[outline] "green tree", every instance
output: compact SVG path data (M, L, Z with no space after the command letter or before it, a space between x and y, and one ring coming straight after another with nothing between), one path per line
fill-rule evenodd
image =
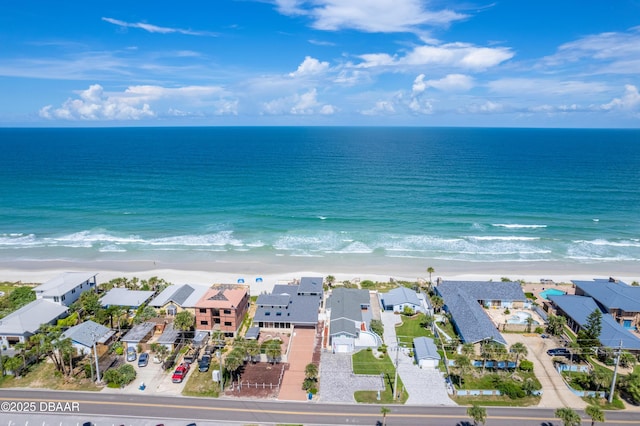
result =
M555 417L559 418L563 423L564 426L579 426L581 423L581 419L578 413L574 410L565 406L564 408L559 408L555 410Z
M479 423L483 425L486 423L487 414L486 413L486 409L477 405L478 404L474 404L467 409L467 414L473 421L474 425L478 425Z
M601 408L595 405L590 405L588 406L587 406L585 411L587 415L591 418L592 422L591 421L591 426L595 426L595 422L605 422L605 417L604 413Z
M42 350L51 360L58 371L67 376L71 375L72 367L68 371L65 361L69 360L70 368L75 350L73 346L70 338L62 338L62 332L60 328L56 326L47 325L41 327L43 337Z
M235 374L237 379L237 373L239 369L244 363L244 355L243 351L239 348L234 348L226 357L224 363L225 368L229 371L232 381L234 378Z
M429 276L429 293L432 289L432 275L435 271L435 269L431 266L429 266L426 271L428 272Z
M84 291L80 296L70 307L70 311L74 312L78 312L80 320L84 320L88 319L93 318L100 315L100 311L104 310L101 305L99 296L96 292L92 291Z
M282 352L281 346L282 342L279 340L273 339L264 343L265 347L265 353L267 358L271 359L274 364L278 361L281 356Z
M462 355L471 358L469 359L474 358L476 354L474 345L470 343L466 343L462 345L461 351Z
M520 356L527 356L528 354L528 350L526 346L522 343L520 342L515 342L510 348L509 352L513 353L516 357L515 360L516 366L517 366L519 359Z
M587 318L585 325L579 331L577 335L577 340L581 348L590 350L599 346L600 346L600 342L599 337L601 333L602 327L601 323L602 319L602 313L599 309L595 309Z
M325 279L325 280L329 286L330 287L332 287L335 281L335 277L332 275L328 275Z
M528 316L525 321L526 321L526 331L527 333L531 333L532 326L534 322L533 318L530 316Z
M251 362L255 362L256 358L260 355L261 350L260 349L260 345L258 341L254 339L251 339L246 341L245 348Z
M381 408L380 406L380 411L383 417L383 421L381 425L386 426L386 417L391 411L388 407L382 406Z
M311 363L310 363L306 365L305 370L305 378L312 379L317 379L318 373L318 368L315 364Z
M384 328L383 323L379 320L371 320L370 323L370 329L379 336L382 337L384 333Z
M22 307L36 299L35 293L30 286L20 286L15 288L8 294L0 298L0 310L2 313L1 317Z
M594 369L591 373L590 378L591 382L596 389L594 390L599 391L603 387L607 386L610 382L611 378L607 372L601 369Z
M474 369L474 368L469 357L461 354L455 358L455 366L457 370L459 379L458 384L460 387L463 383L463 377L471 373Z
M620 356L620 361L619 359L620 365L624 368L629 368L633 367L636 363L637 361L636 357L632 354L628 352L623 352Z
M12 373L14 377L19 377L23 362L19 357L13 356L15 357L6 357L4 360L4 368Z
M636 404L640 404L640 373L635 372L621 378L620 387L631 401L632 403Z
M435 312L440 312L441 309L444 305L444 299L441 297L436 295L431 297L431 303Z
M549 315L548 319L547 328L547 332L552 335L557 336L561 334L566 324L566 318L562 316Z
M176 314L174 321L174 325L175 329L182 331L187 331L191 330L194 326L195 322L195 316L190 312L185 310Z

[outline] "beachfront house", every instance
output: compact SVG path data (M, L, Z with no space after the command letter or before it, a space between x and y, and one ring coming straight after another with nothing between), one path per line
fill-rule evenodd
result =
M0 342L4 350L20 342L23 343L31 336L37 333L40 328L43 324L55 324L57 320L66 316L68 312L68 307L43 298L35 300L8 315L0 320Z
M328 334L329 338L327 344L334 353L350 353L362 348L370 347L374 348L382 345L382 338L369 329L372 317L371 302L371 296L368 290L340 288L334 288L327 300L325 312L328 320L329 328Z
M380 304L383 310L389 310L395 312L403 312L406 308L410 309L413 313L421 312L426 313L428 310L424 295L416 292L408 288L402 286L397 288L393 289L386 293L380 293L379 296Z
M253 326L270 329L315 328L318 322L319 311L322 303L323 295L323 279L319 277L302 277L299 284L275 285L271 293L259 295L256 302L257 308L253 320Z
M433 339L426 337L418 337L413 339L414 358L420 368L437 368L439 364L441 357L433 340Z
M567 326L571 328L576 334L585 325L590 314L596 310L602 311L601 332L599 338L601 344L606 347L617 348L621 344L623 349L632 352L636 354L640 354L640 339L631 331L622 326L610 313L603 312L599 304L591 297L585 296L569 295L555 296L548 296L557 315L564 316L567 320Z
M451 315L451 320L463 343L470 343L477 346L488 341L493 341L506 346L507 343L498 330L496 326L484 310L489 309L508 309L531 308L531 302L527 300L519 282L491 282L469 281L442 281L433 289L444 301L443 309Z
M106 293L101 299L101 305L106 308L110 306L118 306L129 309L137 309L153 296L154 291L132 290L125 288L113 288Z
M88 291L94 291L96 287L96 279L97 273L89 272L65 272L42 284L34 288L36 299L43 299L64 306L69 306L78 299L83 292Z
M640 286L631 286L623 282L610 277L609 279L595 279L592 281L572 281L575 287L575 295L591 297L598 305L602 311L609 314L624 328L628 330L637 330L640 326Z
M73 346L76 350L78 354L84 355L92 353L94 344L99 357L108 350L108 346L114 336L114 331L102 325L90 320L69 328L62 333L62 338L70 338Z
M195 305L210 288L208 285L190 284L184 284L182 285L170 285L149 302L149 306L151 306L157 310L163 312L168 316L174 316L178 313L184 310L191 311L195 316Z
M249 308L250 302L249 287L245 285L231 284L219 284L211 287L204 294L195 304L195 325L196 331L205 331L210 333L218 331L229 337L235 337Z

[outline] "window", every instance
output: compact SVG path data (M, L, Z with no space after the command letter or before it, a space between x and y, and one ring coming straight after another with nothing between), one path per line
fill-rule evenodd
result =
M225 326L230 326L228 327L232 326L232 322L227 321L225 322L224 323Z
M74 294L76 290L75 288L73 289L72 289L71 293Z
M265 312L265 316L270 316L270 312Z
M205 308L199 308L199 313L206 313L207 311L207 309Z
M204 325L204 326L208 325L208 321L206 320L202 320L201 322L200 320L200 325Z
M59 297L58 296L54 296L54 302L59 302Z
M175 316L177 312L177 310L176 306L172 305L170 305L167 309L167 314L170 316Z
M223 311L225 315L227 315L231 314L231 310L227 309L226 309Z
M280 316L283 314L281 312L277 312L276 315L276 316Z
M61 300L64 301L65 299L65 295L63 295L62 297L61 295Z
M214 324L220 324L220 318L214 318Z

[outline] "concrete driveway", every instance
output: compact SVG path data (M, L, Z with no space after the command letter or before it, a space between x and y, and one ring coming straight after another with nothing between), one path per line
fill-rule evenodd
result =
M552 357L547 355L546 351L557 346L557 342L551 339L544 339L536 334L518 334L504 333L503 335L509 346L517 342L521 342L527 347L528 351L527 359L533 362L535 374L542 386L543 394L540 402L538 406L545 408L555 408L570 407L576 409L584 409L587 404L579 397L571 392L564 382L561 376L553 366Z

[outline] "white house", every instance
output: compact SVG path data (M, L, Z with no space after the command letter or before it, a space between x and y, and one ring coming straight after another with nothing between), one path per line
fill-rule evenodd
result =
M97 273L87 272L65 272L46 282L34 288L36 299L44 299L63 306L69 306L79 298L82 293L86 291L95 290L96 286L96 279Z
M369 329L372 316L370 302L370 295L368 290L336 288L332 292L326 303L326 313L329 320L329 343L333 352L350 353L360 348L371 347L379 347L382 343L381 337Z
M8 315L0 320L0 338L2 346L6 348L19 342L24 342L30 336L35 334L43 324L53 324L60 318L66 316L68 311L67 307L50 301L46 299L37 299Z
M420 368L437 368L441 358L432 339L425 337L419 337L413 339L414 353L414 357Z
M412 290L405 287L399 287L394 289L393 289L386 293L381 293L379 296L381 307L385 310L391 310L395 312L403 312L406 307L410 308L414 313L419 312L427 312L426 303L421 295Z
M107 345L115 333L114 331L104 326L93 321L89 320L68 329L62 334L62 338L70 338L73 346L74 346L79 354L87 354L91 353L94 343L97 345Z

